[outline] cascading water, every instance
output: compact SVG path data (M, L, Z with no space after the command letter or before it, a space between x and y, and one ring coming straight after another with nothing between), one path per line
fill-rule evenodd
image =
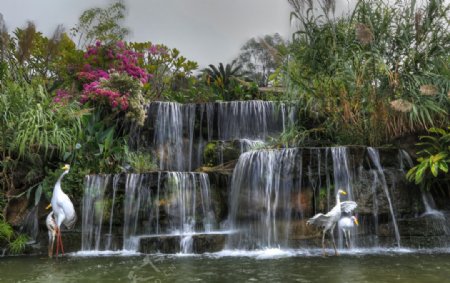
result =
M229 238L228 248L261 248L282 246L287 247L287 243L290 226L291 212L292 208L291 201L291 193L295 192L300 193L301 187L299 180L299 171L296 165L296 157L300 156L297 149L288 149L279 151L272 150L268 151L253 151L242 154L234 170L231 183L230 206L230 213L229 217L231 230L246 231Z
M139 238L143 236L166 235L182 235L203 232L208 232L214 229L215 221L214 212L212 208L208 176L203 173L158 172L147 174L114 175L111 189L111 175L86 176L86 187L83 202L83 221L82 228L83 238L82 251L107 249L112 248L111 237L114 218L113 213L118 217L114 209L120 205L115 202L119 195L123 202L123 226L122 234L123 242L123 249L137 251L139 247ZM110 228L107 235L102 230L103 226ZM113 203L108 203L112 194ZM106 242L102 242L106 235Z
M110 180L110 175L88 175L85 179L85 186L82 209L83 210L82 217L82 251L99 250L103 248L100 246L101 242L105 205L108 199L109 198L105 198L105 192Z
M362 205L371 205L361 208L365 216L373 215L373 220L361 223L351 240L351 246L378 247L379 225L383 224L379 220L378 186L383 191L387 204L382 207L390 212L396 244L400 245L400 235L389 188L380 163L378 152L371 148L367 150L375 169L362 174L355 175L353 171L357 168L364 171L363 166L364 159L350 162L348 148L342 147L330 148L292 149L252 151L242 154L234 170L230 188L230 211L228 220L232 229L241 231L229 239L227 243L228 248L248 249L282 247L295 247L299 240L308 238L304 224L308 218L319 212L325 213L335 205L328 200L333 199L337 189L344 189L348 194L343 200L353 200ZM339 247L344 248L344 239L341 231L339 231ZM364 148L360 148L359 153L364 155ZM304 201L305 198L311 199L309 203ZM291 231L296 231L297 235ZM370 211L366 210L371 207Z
M155 117L153 139L153 143L149 145L155 150L159 160L159 169L164 170L191 171L202 165L201 155L205 145L204 140L210 141L214 139L221 143L236 140L242 145L241 150L247 151L250 145L263 142L271 135L278 135L289 125L291 125L295 114L295 107L268 101L235 101L233 102L222 102L202 104L182 104L171 102L154 102L148 106L148 117Z
M161 169L176 170L183 170L184 161L183 142L183 117L180 104L172 102L157 102L157 111L155 125L154 144L159 160L159 166Z
M287 248L318 247L317 232L305 225L307 219L320 212L325 213L333 208L337 189L343 189L349 194L341 200L355 200L358 204L357 213L361 215L361 225L353 232L352 247L367 247L391 246L393 237L399 247L402 223L397 224L396 213L404 216L404 211L400 210L395 182L391 175L403 172L411 161L405 152L399 151L399 163L388 168L383 167L377 150L363 147L293 148L278 150L260 150L256 149L271 137L276 136L295 122L296 109L281 103L259 101L240 101L199 104L181 104L169 102L154 102L148 106L148 129L142 129L137 144L147 138L144 149L153 151L157 156L160 170L178 170L174 172L159 171L143 174L130 174L87 176L83 206L83 250L122 249L139 250L143 245L150 250L155 250L153 246L164 241L179 249L170 251L188 253L199 251L199 238L208 235L217 235L220 240L226 233L226 248L233 249ZM227 163L214 169L204 168L211 175L189 172L201 168L203 162L214 165ZM215 154L215 159L208 160L205 153L208 148ZM432 208L432 201L424 197L425 209ZM233 230L229 235L224 231L215 230L218 226ZM344 241L339 230L339 245L342 249ZM239 155L239 159L234 169L232 160ZM209 178L214 182L210 189ZM205 242L218 240L210 238Z
M277 105L275 103L267 101L235 101L229 102L218 103L218 119L217 123L218 137L219 140L231 140L244 138L265 140L271 132L280 132L283 128L283 112L276 109Z
M395 238L396 238L397 246L400 247L400 235L394 210L389 190L386 181L382 166L381 167L380 159L378 151L374 148L370 147L367 148L369 156L371 159L377 171L383 189L387 198L392 219L392 223L394 228Z

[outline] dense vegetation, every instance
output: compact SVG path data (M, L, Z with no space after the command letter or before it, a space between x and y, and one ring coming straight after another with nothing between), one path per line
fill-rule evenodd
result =
M290 46L290 59L285 68L289 88L288 99L298 100L301 108L305 109L305 117L314 123L321 134L314 137L340 144L354 144L377 145L388 143L397 137L410 133L416 133L433 126L448 126L448 120L450 79L449 60L450 37L449 30L449 6L438 0L427 1L422 7L413 1L358 1L352 13L347 16L337 17L334 13L334 1L318 1L319 11L312 4L316 1L289 0L294 10L291 15L300 28L293 36L293 40Z
M450 85L450 62L449 5L443 1L432 0L419 7L415 1L396 1L395 5L380 1L359 0L351 14L337 17L334 12L334 1L316 1L288 0L293 9L291 20L299 27L289 43L276 34L250 40L245 44L236 60L227 64L212 64L206 69L198 70L198 64L183 57L177 49L149 42L125 42L128 30L122 26L126 8L121 2L105 7L86 10L68 35L60 25L52 37L45 37L31 22L9 34L5 23L0 22L0 164L0 244L9 244L12 251L19 251L26 239L15 234L6 220L15 225L20 224L21 216L31 206L43 205L49 201L53 184L60 173L58 169L62 163L70 163L73 169L64 181L65 191L77 202L81 200L83 176L87 174L124 172L127 168L140 172L156 169L152 152L133 152L127 143L130 129L143 125L145 114L144 106L152 101L204 102L222 100L265 99L290 101L302 109L302 122L288 130L274 143L295 146L314 144L362 144L376 146L390 143L395 139L409 134L417 135L432 127L449 127ZM448 182L435 182L433 178L447 178L450 148L431 138L430 149L419 152L421 165L409 174L418 183L425 182L425 187L448 186ZM442 136L448 145L448 130L433 128L431 132Z

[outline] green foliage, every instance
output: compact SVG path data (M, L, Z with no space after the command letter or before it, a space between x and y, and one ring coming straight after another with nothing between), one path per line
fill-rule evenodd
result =
M449 186L450 177L448 173L450 164L450 126L446 129L436 128L432 128L427 131L432 135L423 136L419 137L422 142L415 144L422 149L417 152L419 164L410 169L407 174L407 179L421 185L426 189L430 189L434 186Z
M74 104L68 104L63 107L53 103L50 95L44 90L40 84L29 84L25 82L15 82L7 81L0 89L0 121L0 150L1 160L0 164L2 188L2 195L33 197L35 205L39 201L44 188L42 182L53 167L52 163L56 160L65 160L68 152L72 151L81 133L81 117L85 114Z
M125 161L132 167L132 171L136 173L143 173L151 171L157 170L158 166L156 165L155 160L152 154L149 152L137 151L139 152L127 152L125 157Z
M442 125L448 115L449 105L448 92L450 88L450 80L448 74L450 39L448 21L450 6L439 0L428 1L421 6L416 5L416 1L397 1L394 5L384 1L373 1L359 0L352 14L341 17L333 16L333 6L335 1L320 1L321 14L317 15L311 1L301 0L289 0L294 10L291 16L299 25L299 29L294 35L289 51L289 62L284 72L288 82L289 92L284 98L299 101L299 107L322 128L327 130L326 136L335 143L343 144L348 143L356 144L379 145L406 133L417 132L429 127Z
M64 79L67 79L67 63L76 61L79 55L75 48L75 45L60 26L56 28L52 37L50 38L45 37L41 32L37 31L35 26L32 22L28 22L26 28L17 28L11 36L5 31L1 38L2 44L0 44L3 64L1 72L3 77L7 74L16 80L24 80L29 83L38 78L48 92L52 91L64 83Z
M18 234L14 232L13 228L8 223L3 220L3 216L0 219L0 247L4 248L8 248L13 254L17 254L24 250L26 244L28 240L27 236L22 234Z
M195 82L195 77L193 77L193 71L198 68L198 63L189 60L181 55L179 50L175 48L170 48L162 44L154 44L150 42L134 42L129 44L130 48L136 52L143 54L139 62L139 66L146 69L150 75L148 88L144 90L154 99L168 98L180 96L186 96L186 94L190 94L190 90Z
M113 173L119 171L126 151L126 145L124 137L117 136L116 126L113 121L106 121L102 119L101 113L97 111L89 115L84 117L82 122L84 131L79 142L81 147L79 152L75 157L75 161L80 167L85 168L92 173Z
M104 42L108 44L123 40L129 32L128 28L123 27L122 23L125 18L126 7L123 2L119 1L112 4L106 8L102 8L98 7L89 9L83 12L79 18L79 22L75 27L71 29L73 37L78 38L78 47L85 48L90 45L91 45L97 40Z

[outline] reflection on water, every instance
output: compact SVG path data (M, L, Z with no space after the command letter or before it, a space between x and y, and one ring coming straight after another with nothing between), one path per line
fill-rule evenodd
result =
M448 282L450 275L450 251L425 251L395 250L379 252L375 250L361 250L353 254L344 254L338 257L322 257L319 250L287 250L271 249L251 252L235 251L227 251L211 254L191 256L168 255L112 256L82 257L74 255L54 260L38 257L9 257L0 260L0 282L169 282L190 282L194 281L211 282L355 282Z

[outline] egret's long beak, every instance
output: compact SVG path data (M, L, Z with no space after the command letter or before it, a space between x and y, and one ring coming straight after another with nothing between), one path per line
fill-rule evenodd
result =
M70 165L66 164L62 167L63 170L67 170L70 169Z
M354 218L354 222L358 227L359 223L357 218Z
M347 195L348 194L344 191L339 192L343 195Z
M47 210L51 208L52 207L51 202L45 209Z

